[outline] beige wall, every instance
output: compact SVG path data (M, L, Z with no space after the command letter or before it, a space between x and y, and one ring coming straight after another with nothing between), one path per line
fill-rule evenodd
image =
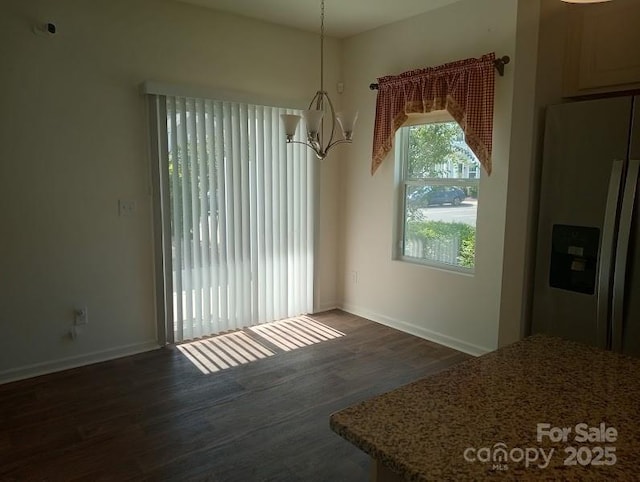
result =
M510 150L506 221L504 236L504 256L498 339L499 346L511 343L520 339L527 334L526 322L528 314L529 281L532 267L531 261L535 245L531 238L533 234L533 218L536 187L533 183L536 161L535 147L537 135L536 112L535 107L538 39L539 29L540 5L539 1L520 1L518 5L516 47L514 62L514 84L513 103L511 116L512 130Z
M4 336L0 337L0 380L12 378L151 348L156 342L153 283L150 178L145 102L138 89L141 82L148 80L191 86L244 92L265 100L278 99L295 106L302 106L318 87L317 35L214 12L173 1L153 0L93 0L87 3L70 0L3 0L0 18L0 38L2 117L0 128L0 203L3 207L3 235L0 239L0 322ZM337 200L338 162L330 157L321 165L319 305L336 304ZM74 305L87 303L90 323L75 342L65 336L72 323ZM329 38L326 45L327 85L334 86L339 76L339 42ZM35 36L31 29L35 22L55 21L59 32L52 38ZM137 201L137 213L132 217L118 217L118 198Z
M532 14L532 25L537 26L536 8L527 8L511 0L464 0L447 7L350 38L344 42L343 60L345 81L353 90L346 99L350 106L360 110L360 120L355 141L346 154L342 165L341 210L341 278L342 306L348 310L471 353L482 353L495 348L504 323L505 339L513 337L521 325L519 298L505 313L513 319L500 319L504 270L517 290L523 290L523 259L514 260L515 265L504 264L505 240L513 243L512 250L522 252L522 225L514 239L504 234L509 228L507 219L508 189L522 185L522 175L511 175L511 169L530 164L531 120L517 110L531 108L532 101L523 91L531 85L527 76L535 72L535 56L537 45L534 31L517 37L516 30L526 13ZM491 51L512 57L504 77L496 79L494 130L493 174L481 178L478 218L476 270L472 276L391 260L394 216L394 159L391 153L374 177L369 176L370 156L375 109L375 93L368 90L368 84L381 76L464 58L475 57ZM510 219L526 215L527 203L509 210ZM527 120L526 126L513 123L514 118ZM517 147L513 141L526 143ZM352 273L357 271L357 282Z

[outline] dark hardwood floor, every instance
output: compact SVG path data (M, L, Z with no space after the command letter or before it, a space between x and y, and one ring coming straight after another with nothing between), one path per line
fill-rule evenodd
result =
M345 333L344 337L287 352L205 376L174 347L0 386L0 481L45 480L120 480L313 481L368 481L369 457L329 430L328 422L330 413L468 359L467 355L340 311L331 311L312 318Z

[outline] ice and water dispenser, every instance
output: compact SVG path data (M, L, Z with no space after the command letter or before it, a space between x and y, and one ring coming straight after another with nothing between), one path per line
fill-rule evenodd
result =
M591 294L595 292L600 232L599 228L563 225L555 224L553 228L549 284L553 287L576 292Z

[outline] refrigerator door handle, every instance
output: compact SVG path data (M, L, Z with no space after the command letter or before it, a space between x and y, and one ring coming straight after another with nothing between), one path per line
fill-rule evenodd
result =
M616 218L618 210L618 203L620 194L623 168L623 160L615 160L612 166L608 192L605 216L603 226L602 239L598 271L597 296L597 328L598 346L604 349L608 348L609 332L608 328L610 308L609 302L610 296L610 283L612 267L613 254Z
M621 211L614 270L613 287L611 347L615 352L622 352L623 334L623 317L627 260L629 248L629 240L631 233L631 225L640 168L640 160L630 160L625 186Z

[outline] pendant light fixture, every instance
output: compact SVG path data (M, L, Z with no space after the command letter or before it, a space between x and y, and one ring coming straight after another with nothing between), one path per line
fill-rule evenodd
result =
M345 115L341 112L336 113L332 102L328 94L324 89L324 33L325 1L321 0L320 42L320 88L313 98L307 110L303 112L307 131L306 142L295 141L294 138L301 116L292 114L282 114L281 116L285 130L287 143L299 143L304 144L311 148L320 160L325 159L329 150L337 144L352 142L353 129L357 118L357 112L352 115ZM331 130L327 141L325 143L324 123L325 119L331 123ZM342 133L342 139L336 139L336 124L338 124Z

